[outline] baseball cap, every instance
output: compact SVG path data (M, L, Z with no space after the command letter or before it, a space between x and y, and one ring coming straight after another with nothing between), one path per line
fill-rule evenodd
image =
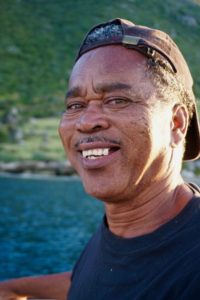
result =
M154 60L158 59L169 66L172 72L178 76L188 91L192 94L193 80L189 68L183 56L178 47L168 34L162 31L143 26L137 25L127 20L118 18L101 24L99 24L91 29L84 38L76 58L76 61L85 53L99 47L110 45L121 45L127 48L135 50ZM193 100L194 110L186 136L186 142L185 151L183 159L186 160L192 160L200 158L200 128L196 103Z

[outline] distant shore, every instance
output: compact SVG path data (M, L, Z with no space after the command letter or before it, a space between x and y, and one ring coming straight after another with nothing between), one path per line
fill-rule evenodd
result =
M5 163L0 161L0 173L7 174L33 174L59 176L70 176L77 175L76 171L73 168L68 160L63 161L51 161L47 162L43 161L20 161ZM184 179L188 182L193 182L200 185L200 160L188 163L184 166L182 173Z
M0 163L0 172L3 173L20 174L24 173L41 174L47 174L51 175L64 176L64 175L69 176L76 174L75 170L72 167L68 160L64 161L51 161L47 162L41 161L20 161L5 163Z

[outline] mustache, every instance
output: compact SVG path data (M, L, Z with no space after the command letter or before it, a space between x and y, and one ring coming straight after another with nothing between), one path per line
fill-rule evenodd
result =
M120 146L120 141L111 139L103 136L87 136L89 137L85 137L81 139L77 142L75 144L75 148L78 148L81 144L85 144L95 142L101 142L114 144L118 146Z

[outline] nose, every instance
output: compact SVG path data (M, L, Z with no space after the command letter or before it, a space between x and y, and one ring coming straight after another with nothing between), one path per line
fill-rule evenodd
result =
M85 107L84 113L83 111L76 123L76 129L81 132L84 133L89 133L107 129L109 126L109 122L107 117L103 111L101 106L97 103L90 103L86 109Z

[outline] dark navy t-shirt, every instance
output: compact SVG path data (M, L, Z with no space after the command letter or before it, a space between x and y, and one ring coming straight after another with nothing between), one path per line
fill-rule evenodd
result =
M178 216L152 233L140 237L132 238L121 238L111 233L107 226L105 217L103 222L88 244L77 263L73 271L71 288L68 296L68 300L200 300L200 198L195 196Z

